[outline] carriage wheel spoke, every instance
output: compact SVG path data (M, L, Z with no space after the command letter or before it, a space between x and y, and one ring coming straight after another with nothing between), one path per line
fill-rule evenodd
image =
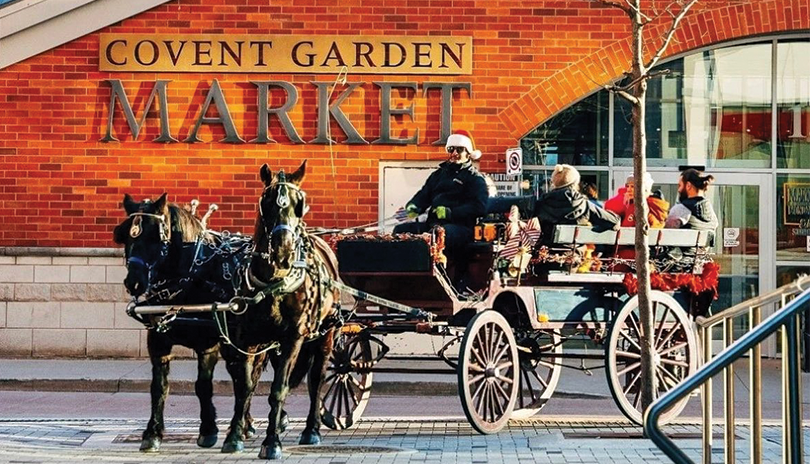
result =
M505 352L506 353L510 346L507 342L498 350L497 355L493 357L491 361L496 362L504 357ZM502 332L499 332L499 339L502 338L503 334Z
M674 375L665 368L661 366L658 366L658 371L662 373L662 376L668 377L671 380L672 384L671 386L674 386L680 383L681 379L676 378Z
M685 347L689 347L687 342L683 342L668 348L665 350L658 352L661 357L668 354Z
M532 370L532 375L541 383L544 388L548 388L548 384L547 381L542 378L536 371L537 370Z
M480 417L484 417L486 413L487 408L487 404L486 397L488 393L488 382L484 382L479 387L480 391L480 395L477 396L478 400L478 405L476 408Z
M640 340L642 335L642 331L640 330L639 321L637 320L637 316L632 312L631 311L628 315L628 320L631 322L634 329L638 335Z
M521 378L524 385L521 386L521 393L525 388L531 397L532 402L536 401L536 395L534 389L532 385L528 371L522 370L521 374ZM519 397L521 401L521 405L523 405L523 397L522 393Z
M620 357L635 359L641 359L641 355L638 353L631 352L625 351L618 351L617 349L616 354L617 358Z
M674 359L665 358L661 358L660 363L664 364L683 367L688 369L689 368L689 364L685 361L673 360Z
M493 399L494 403L498 410L498 417L502 416L505 410L503 402L499 401L499 397L503 399L507 404L509 400L509 395L496 383L494 383L493 395ZM497 418L493 417L494 421Z
M506 370L512 368L514 365L513 361L508 359L497 364L496 367L497 370Z
M478 406L476 406L476 410L480 409L480 405L482 396L482 390L486 387L487 383L485 382L481 382L476 388L471 397L474 403L477 401L478 402Z
M481 364L486 365L490 358L489 347L489 334L488 327L485 325L482 329L476 336L478 342L477 344L480 349L480 353L482 357L484 362Z
M553 363L548 362L544 361L538 361L538 366L542 366L544 367L552 370L556 368L556 365Z
M514 384L513 383L513 379L506 377L502 375L496 375L495 378L510 385Z
M635 340L630 337L630 335L623 330L620 330L619 334L633 346L636 350L640 352L641 350L640 346Z
M635 369L639 369L641 363L639 362L634 362L636 363L631 364L621 371L619 371L616 375L616 377L620 378L627 373Z
M480 352L479 354L477 347L473 347L470 351L473 355L475 358L475 360L482 369L484 365L485 367L487 363L483 360L483 356ZM472 365L470 366L474 365L476 364L470 364Z
M481 373L483 374L480 374L476 375L469 379L469 383L472 385L473 384L475 384L485 379L485 374Z
M668 334L660 343L660 344L655 347L657 350L661 348L667 344L671 340L673 336L683 328L683 324L678 320L676 324L671 328Z
M629 395L632 389L640 378L641 374L641 370L638 371L631 379L631 380L623 390L623 395L624 393L625 397L629 397Z
M669 314L670 310L669 306L665 306L664 314L659 322L654 341L653 346L657 348L658 346L664 331L663 328Z

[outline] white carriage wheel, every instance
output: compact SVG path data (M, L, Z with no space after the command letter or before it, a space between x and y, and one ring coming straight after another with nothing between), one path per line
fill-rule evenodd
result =
M656 399L696 371L699 363L699 348L693 322L687 313L676 300L669 295L659 291L652 291L650 297L654 318L654 345L653 360L657 384L654 394ZM613 321L606 347L606 372L610 389L615 401L627 418L640 426L643 422L640 388L641 382L640 327L638 303L638 297L634 296L626 303ZM661 417L660 423L664 424L678 416L689 400L688 396L669 408Z
M337 337L324 380L319 393L322 399L321 408L322 423L333 430L343 430L351 427L360 419L367 405L371 391L372 379L371 363L373 359L371 344L367 338L354 334L340 333ZM360 364L366 365L361 368Z
M520 367L520 388L514 410L511 417L515 419L525 419L537 414L547 403L554 392L559 381L562 368L562 361L560 355L563 350L560 334L552 330L541 330L539 331L531 331L517 344L521 347L519 351ZM530 353L523 350L530 350Z
M506 425L512 413L517 398L519 383L519 361L517 347L512 329L502 315L492 310L486 310L475 315L468 325L461 343L458 370L458 380L459 394L464 412L469 422L479 433L486 434L497 433Z

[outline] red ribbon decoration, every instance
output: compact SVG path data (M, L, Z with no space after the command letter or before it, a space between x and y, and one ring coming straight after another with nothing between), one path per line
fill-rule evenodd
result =
M667 291L679 289L685 290L694 295L698 295L705 292L711 292L712 300L717 299L718 295L718 291L719 265L713 262L704 264L702 275L683 273L651 273L650 278L651 288L656 290ZM631 273L626 273L622 282L628 294L632 296L638 293L638 282L636 276Z

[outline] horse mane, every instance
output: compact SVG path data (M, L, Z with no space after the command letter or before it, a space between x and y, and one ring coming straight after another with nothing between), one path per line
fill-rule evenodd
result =
M172 233L181 233L183 242L195 242L204 235L204 229L199 219L183 208L175 204L168 205L171 222Z

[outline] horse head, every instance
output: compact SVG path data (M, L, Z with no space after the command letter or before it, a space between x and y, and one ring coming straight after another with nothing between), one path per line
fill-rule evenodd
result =
M269 251L269 259L268 263L273 269L275 278L285 277L289 272L296 258L296 250L300 248L300 244L304 227L303 217L307 211L306 194L300 187L306 173L306 161L293 173L287 176L282 169L274 175L266 164L261 167L260 174L265 187L259 201L259 216L257 221L256 240L258 251L263 252Z
M124 283L129 293L136 297L142 295L156 278L157 272L166 261L170 253L173 240L172 234L173 224L178 222L174 217L173 212L180 209L176 206L167 204L167 194L165 193L156 200L147 199L140 202L134 201L130 195L124 194L123 207L129 217L116 227L113 233L115 242L125 246L126 267L128 271Z

